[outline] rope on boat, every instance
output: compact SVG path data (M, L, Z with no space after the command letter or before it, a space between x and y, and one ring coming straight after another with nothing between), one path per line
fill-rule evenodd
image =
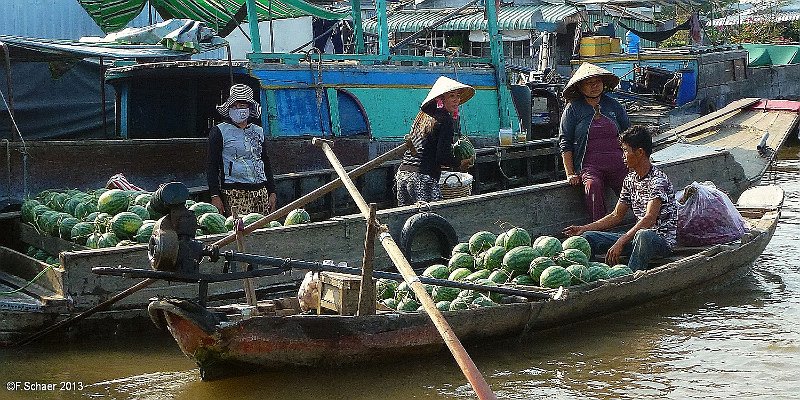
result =
M41 271L33 278L24 285L14 290L6 292L0 292L0 296L9 296L14 294L20 292L28 287L47 272L53 269L53 265L51 264Z

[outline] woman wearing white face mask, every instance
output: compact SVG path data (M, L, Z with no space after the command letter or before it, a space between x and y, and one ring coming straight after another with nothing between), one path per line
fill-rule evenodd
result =
M276 199L275 186L271 167L264 143L264 133L261 127L249 122L250 117L257 119L260 115L260 106L254 99L252 90L248 85L237 84L230 87L230 95L226 102L217 106L217 110L227 120L211 128L209 135L209 145L207 179L212 204L224 215L230 215L233 206L241 216L254 212L265 214L275 209Z

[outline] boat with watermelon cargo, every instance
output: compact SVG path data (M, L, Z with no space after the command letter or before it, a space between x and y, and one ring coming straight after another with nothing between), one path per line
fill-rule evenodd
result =
M655 138L660 149L653 154L654 163L668 174L676 187L683 187L695 181L711 181L734 198L759 181L775 157L775 153L800 120L799 103L746 99ZM479 231L505 231L508 226L523 227L534 236L559 231L566 225L581 223L586 220L581 192L561 181L455 198L431 203L421 209L415 206L381 209L377 215L403 247L412 263L421 266L449 257L451 248L466 235ZM122 266L141 269L149 268L147 244L136 244L95 249L51 235L42 235L34 223L20 222L14 228L20 242L42 250L38 256L56 264L49 265L31 256L17 253L14 257L17 263L24 263L27 268L10 271L5 263L0 270L8 276L2 280L13 290L32 280L38 291L26 290L28 302L39 307L37 312L49 314L49 321L59 320L94 307L129 287L128 281L95 275L91 269L100 266ZM256 229L243 238L243 245L250 253L304 259L330 259L355 265L359 264L365 229L362 216L350 215L319 221L312 219L308 223ZM158 282L127 297L115 305L116 311L100 312L96 318L124 319L147 318L144 311L150 298L168 293L173 296L190 298L197 295L196 285L178 282ZM296 290L304 275L295 271L276 276L253 278L258 298L273 296L282 291ZM209 303L245 296L240 282L215 282L208 285ZM6 342L44 327L33 319L14 318L16 326L2 332ZM419 211L432 211L444 218L445 224L414 222ZM227 233L209 234L200 230L197 237L207 245L226 237ZM56 287L52 290L37 284L36 276L42 272ZM386 255L376 254L376 270L390 267ZM219 265L204 262L199 266L202 273L219 272ZM63 298L67 305L47 311L47 304ZM12 309L17 304L4 298L0 311ZM284 222L289 209L277 217ZM15 252L9 249L0 249L5 253Z
M682 293L693 294L744 276L770 241L781 214L783 190L776 186L757 186L747 190L738 199L737 208L751 229L738 240L712 246L679 248L668 258L654 260L649 269L633 273L624 266L609 267L599 262L589 263L582 246L540 235L538 243L511 248L502 261L503 268L492 272L489 279L465 278L457 265L429 267L421 278L453 332L464 343L486 343L498 338L518 337L603 315ZM342 271L345 267L267 257L251 256L248 261L274 267L282 264L321 272L321 302L328 312L303 311L300 301L294 297L260 301L254 305L233 304L220 307L204 307L192 300L164 298L150 302L149 311L155 324L170 331L183 353L197 362L202 380L211 380L261 369L280 369L292 366L315 367L392 360L398 355L431 354L444 350L445 345L432 320L422 309L405 283L389 285L387 277L402 280L399 274L390 275L379 272L376 300L384 299L374 315L354 313L359 297L360 268L350 268L350 276L327 271ZM551 264L540 272L539 284L504 283L520 254L512 254L517 249L542 254L551 248L556 261L542 255ZM488 240L487 247L502 242L507 247L517 233L509 231L503 240L481 233L472 236L466 250L480 250L480 240ZM138 278L155 276L155 271L125 269L125 274ZM523 276L533 276L537 259L526 258ZM572 222L569 218L552 221L562 227ZM566 272L574 267L587 271L584 275ZM573 263L566 270L555 263ZM175 279L177 275L165 274L162 279ZM105 273L123 274L108 268ZM472 273L487 275L488 269ZM565 249L556 254L554 247ZM587 272L597 269L593 276Z

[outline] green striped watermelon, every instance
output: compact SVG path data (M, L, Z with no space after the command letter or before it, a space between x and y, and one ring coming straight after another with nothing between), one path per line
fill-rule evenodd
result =
M129 206L128 211L136 214L143 220L151 219L149 213L145 207L140 205L134 205L136 204Z
M68 213L74 216L77 206L82 202L86 200L86 196L73 196L64 204L63 211Z
M565 268L573 264L580 264L586 266L590 265L588 259L584 253L580 249L567 248L556 258L556 262L561 266Z
M505 238L504 247L508 250L521 246L531 246L531 238L529 233L523 228L516 227L507 231Z
M151 201L148 201L148 202L145 207L149 214L151 219L157 220L164 216L164 215L158 212L154 207Z
M65 240L71 240L71 231L74 226L80 222L77 218L71 216L62 219L59 225L59 237Z
M484 268L490 270L495 270L499 269L502 265L503 259L505 257L506 251L504 247L500 246L493 246L487 250L484 255Z
M519 275L512 280L512 284L513 283L517 285L538 286L539 282L538 281L533 279L530 275Z
M216 212L210 212L208 213L202 214L198 220L198 224L203 231L208 234L218 234L228 232L225 228L225 217L220 214Z
M467 299L460 297L458 297L450 303L450 311L464 310L468 309L472 299L468 299L471 301L467 301Z
M203 202L197 202L188 209L193 212L196 218L198 218L204 214L209 213L218 213L219 211L215 206L209 203Z
M469 240L469 251L472 255L476 255L488 249L493 246L496 239L496 235L490 232L486 231L481 231L472 235Z
M553 259L549 257L542 256L536 258L532 260L529 266L528 275L538 284L542 272L548 267L557 265Z
M587 259L591 258L592 254L591 247L587 239L581 236L571 236L562 242L562 247L564 250L569 249L577 249L581 251L585 254Z
M380 278L376 283L376 296L379 300L383 300L393 298L396 290L398 286L398 282L390 279Z
M134 213L125 211L113 216L109 223L110 232L114 233L118 238L123 239L133 238L137 233L143 222L142 218Z
M449 274L448 280L457 281L462 281L472 273L473 272L469 269L465 268L458 268L453 271Z
M614 278L634 273L627 265L622 264L618 264L611 267L608 271L608 278Z
M480 269L474 272L473 272L463 279L466 281L476 281L480 279L487 279L490 275L491 273L492 272L486 269Z
M110 222L112 218L110 214L104 212L98 213L93 221L96 227L96 231L101 232L99 233L104 233L109 231Z
M279 227L284 226L278 221L270 221L268 225L269 228Z
M540 279L540 286L548 288L557 288L562 286L565 287L569 286L571 282L572 276L566 269L560 266L552 266L545 269L542 273Z
M470 253L469 248L469 243L465 243L461 242L454 246L451 252L451 256L456 254L457 253L464 253L468 254Z
M588 282L592 282L603 279L608 279L608 269L601 267L603 266L595 265L597 263L592 263L588 268L588 273L587 278Z
M84 222L89 222L94 223L99 215L102 213L95 211L85 216L81 221ZM108 214L104 213L102 214L106 214L107 215Z
M79 222L73 226L70 233L70 240L81 245L87 245L87 240L91 234L95 233L95 227L94 223L88 222Z
M504 270L500 269L499 269L492 271L488 278L490 280L498 284L502 284L507 282L509 280L510 276L508 272Z
M21 217L23 221L31 224L34 220L35 215L33 211L35 206L41 206L41 203L37 200L33 199L29 199L24 201L21 207Z
M503 267L515 275L528 273L529 267L532 260L541 255L537 250L530 246L519 246L510 249L505 255L502 263Z
M439 301L451 301L455 300L460 292L460 289L451 287L441 286L436 286L433 291L433 300L438 302Z
M125 191L118 189L112 189L101 194L97 201L97 211L104 212L111 215L115 215L128 209L130 202L129 198Z
M556 238L551 236L539 236L534 242L533 247L537 248L543 256L550 257L554 257L563 251L562 245L560 241Z
M448 264L448 267L451 272L459 268L465 268L471 270L475 270L475 262L474 258L470 254L464 253L455 253L451 258Z
M505 246L505 242L506 232L503 232L498 235L496 240L495 242L495 246L499 246L503 247Z
M97 242L97 248L103 248L114 247L118 244L120 240L113 232L108 232L101 235Z
M476 298L472 301L471 305L476 308L489 307L495 306L499 305L488 297L481 295Z
M572 276L571 281L571 285L577 285L589 282L589 269L584 265L578 264L574 264L567 267L566 269L570 274Z
M385 299L381 301L381 304L390 309L396 310L398 305L398 301L397 300L393 298L388 298L390 299Z
M440 279L447 279L450 272L446 265L438 264L434 264L425 269L421 276Z
M98 247L98 243L101 238L101 234L97 232L94 232L90 234L86 240L86 246L93 249L97 249Z
M147 221L149 222L144 222L138 230L134 238L138 243L148 243L151 236L152 236L152 232L155 224L156 223L152 221Z
M244 226L247 226L252 224L258 221L264 217L265 216L259 213L255 212L254 213L250 213L245 215L242 219ZM276 222L278 221L274 221L272 222Z
M76 205L74 216L79 219L84 220L86 216L94 212L98 212L98 205L97 201L90 199L85 200L77 206Z
M152 193L142 193L138 195L137 195L135 199L134 200L134 205L138 205L144 207L146 207L152 197Z
M438 310L443 312L445 311L449 311L451 303L451 301L438 301L436 304L436 306Z
M295 209L290 212L286 217L284 224L284 226L303 224L311 222L311 218L307 211L301 208L302 209Z
M476 153L473 144L469 141L467 137L462 135L452 146L453 155L459 162L466 159L470 159L475 157Z

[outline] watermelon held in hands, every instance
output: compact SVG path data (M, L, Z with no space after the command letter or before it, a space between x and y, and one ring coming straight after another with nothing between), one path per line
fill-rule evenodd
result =
M562 242L562 247L564 250L569 249L577 249L581 251L585 254L587 259L591 258L592 254L591 247L587 239L581 236L571 236Z
M130 202L129 198L125 191L118 189L112 189L101 194L97 201L97 211L104 212L113 215L117 214L128 209Z
M490 232L486 231L481 231L472 235L469 240L469 251L472 255L476 255L492 247L496 240L496 235Z
M461 161L466 159L470 159L474 158L476 154L475 149L473 145L466 136L460 136L458 140L454 143L452 148L453 154L457 161Z
M531 246L531 238L529 233L523 228L516 227L507 231L505 237L504 246L507 251L520 246Z
M547 288L551 288L566 287L570 285L572 276L566 269L560 266L552 266L545 269L542 273L540 279L540 286Z
M556 238L551 236L539 236L534 242L533 247L538 249L541 252L542 256L549 257L554 257L563 251L562 245L560 241Z
M451 256L456 254L457 253L461 253L470 254L469 247L469 243L458 243L458 244L454 246L451 252Z
M304 209L300 208L301 209L295 209L290 212L286 217L284 222L284 226L303 224L311 222L310 214Z

